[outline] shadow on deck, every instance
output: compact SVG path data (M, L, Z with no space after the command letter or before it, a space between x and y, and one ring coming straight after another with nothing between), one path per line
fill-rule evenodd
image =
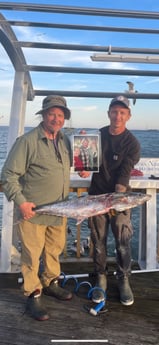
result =
M93 303L87 297L89 287L87 285L80 288L78 294L74 294L72 301L62 302L50 297L44 296L44 300L51 319L44 322L39 322L32 319L25 312L25 299L18 283L18 274L1 274L0 285L0 344L3 345L47 345L51 344L57 345L61 339L60 344L64 344L66 340L69 340L68 345L73 344L77 345L84 341L84 344L90 344L94 342L98 344L98 340L102 340L104 344L115 345L159 345L159 272L143 273L136 273L132 274L130 281L134 293L135 301L134 305L127 307L121 305L117 288L115 275L111 274L113 268L110 268L110 272L108 278L108 286L106 306L106 311L96 316L91 315L84 309L85 305L90 307ZM67 264L67 269L62 263L62 270L67 274L92 272L92 263L79 264ZM75 286L73 281L69 280L66 285L72 292ZM78 281L88 280L93 284L93 278L85 278L87 279L78 278Z

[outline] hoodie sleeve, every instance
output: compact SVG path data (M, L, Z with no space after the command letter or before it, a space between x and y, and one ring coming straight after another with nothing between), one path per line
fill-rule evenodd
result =
M116 184L120 184L124 186L128 186L129 184L130 177L131 171L138 162L140 158L140 145L136 138L134 137L129 144L127 148L127 153L124 154L124 157L121 165L117 172L116 183Z

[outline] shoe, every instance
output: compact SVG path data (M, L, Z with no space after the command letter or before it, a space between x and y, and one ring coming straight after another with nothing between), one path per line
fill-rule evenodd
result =
M60 300L70 300L72 297L72 293L60 287L58 283L58 279L56 279L52 280L52 281L48 287L44 287L43 289L43 293L46 295L55 297Z
M95 288L93 292L92 293L92 301L96 303L99 303L105 300L105 292L107 288L107 278L105 273L99 274L101 273L98 273L97 278L97 280Z
M43 306L42 303L40 290L36 290L28 297L26 309L31 315L34 319L40 321L44 321L49 319L49 316Z
M129 284L129 280L127 276L123 276L125 277L117 278L118 280L118 285L120 296L120 301L123 305L128 306L132 305L134 302L134 298L131 288Z

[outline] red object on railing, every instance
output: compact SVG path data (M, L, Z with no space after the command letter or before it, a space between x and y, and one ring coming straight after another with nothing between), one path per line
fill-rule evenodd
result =
M132 169L131 174L131 176L143 176L144 175L143 172L137 169Z

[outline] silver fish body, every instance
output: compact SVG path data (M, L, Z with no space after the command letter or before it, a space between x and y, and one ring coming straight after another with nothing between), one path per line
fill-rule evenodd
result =
M77 224L79 224L85 219L93 216L110 212L110 210L114 210L120 212L139 206L148 201L152 196L147 194L141 193L136 193L132 192L128 193L117 193L113 192L115 193L110 193L98 195L90 195L79 197L73 197L72 199L42 206L36 206L35 210L37 214L42 214L53 215L70 218L74 218L77 220Z

